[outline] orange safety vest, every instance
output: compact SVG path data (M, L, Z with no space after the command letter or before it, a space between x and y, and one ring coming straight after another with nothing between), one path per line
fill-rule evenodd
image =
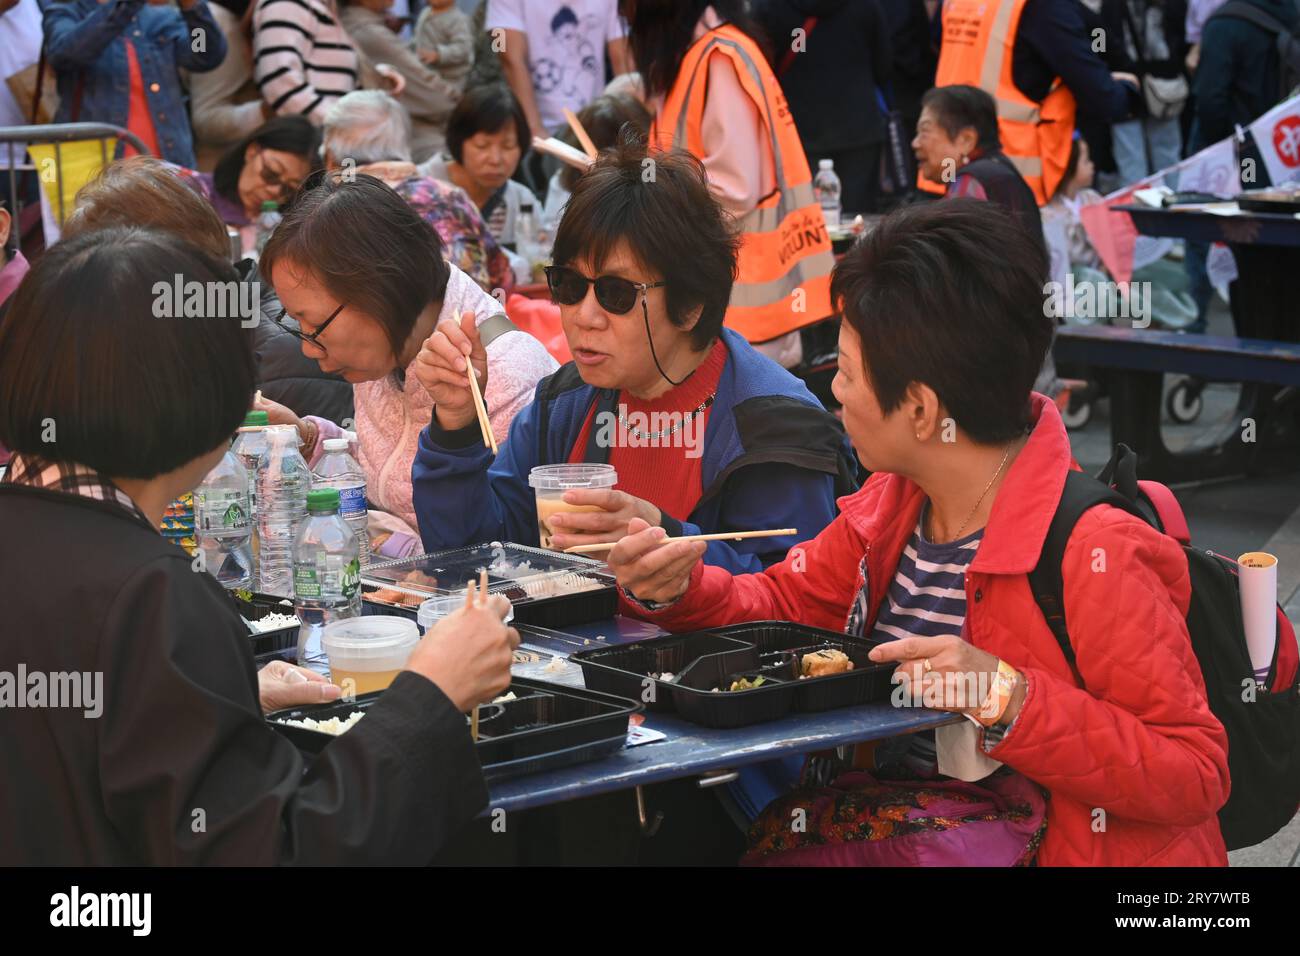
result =
M652 128L651 141L660 148L678 147L703 158L702 130L708 57L716 53L730 58L743 86L757 108L773 150L777 188L739 221L741 236L737 273L724 323L753 342L768 341L831 316L830 275L835 262L824 216L813 192L811 172L791 114L777 80L756 44L736 26L724 25L706 33L690 47Z
M1042 103L1027 98L1012 82L1012 55L1025 0L945 0L942 15L942 43L935 86L965 84L980 87L995 98L1002 149L1029 185L1041 207L1049 201L1063 177L1069 159L1075 122L1075 99L1058 77Z

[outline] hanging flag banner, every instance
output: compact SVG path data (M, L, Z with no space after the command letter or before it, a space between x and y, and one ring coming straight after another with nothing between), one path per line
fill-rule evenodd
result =
M1177 187L1180 192L1200 192L1224 198L1229 198L1238 195L1241 189L1237 158L1233 139L1229 137L1202 150L1182 163L1177 168L1178 179Z
M1135 190L1144 187L1148 184L1144 181L1111 194L1102 201L1083 206L1080 210L1079 215L1090 242L1096 250L1107 270L1116 282L1126 284L1131 280L1134 264L1134 253L1138 233L1129 214L1113 211L1114 206L1132 203Z
M1276 186L1291 181L1300 181L1300 96L1295 96L1270 110L1249 125L1249 129L1261 153L1272 184Z

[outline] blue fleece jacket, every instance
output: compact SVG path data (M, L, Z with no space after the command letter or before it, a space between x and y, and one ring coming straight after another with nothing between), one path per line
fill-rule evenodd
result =
M782 559L796 541L811 539L835 518L837 493L847 493L852 486L852 454L840 425L797 378L754 350L742 337L724 328L722 335L728 354L705 432L702 460L703 497L689 516L665 516L665 526L671 535L786 527L798 528L799 535L709 544L703 560L737 574L756 572ZM615 394L585 385L571 363L540 383L533 403L517 415L495 463L481 441L476 424L455 432L442 431L435 419L422 433L413 466L413 498L423 544L427 552L499 539L536 546L539 541L534 493L527 480L534 465L566 462L594 402L614 400Z

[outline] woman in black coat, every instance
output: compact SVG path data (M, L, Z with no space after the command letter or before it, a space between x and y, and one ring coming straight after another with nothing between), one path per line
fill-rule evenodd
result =
M45 252L0 319L0 441L16 453L0 486L0 524L11 547L0 549L8 625L0 635L0 818L23 825L0 827L0 865L427 863L443 843L485 806L487 793L463 713L507 687L515 634L501 622L508 605L501 597L460 612L426 635L392 685L356 725L307 765L295 746L268 726L262 712L277 688L256 673L247 629L220 586L157 531L168 502L196 485L221 458L252 400L255 363L239 316L156 317L160 297L179 280L210 290L236 280L229 265L174 236L131 227L82 233Z

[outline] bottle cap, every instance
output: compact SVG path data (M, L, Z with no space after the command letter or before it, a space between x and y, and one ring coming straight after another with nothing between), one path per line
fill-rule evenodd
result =
M269 417L267 412L259 410L247 412L244 422L244 426L252 427L265 426L269 425Z
M262 201L261 208L261 212L278 211L279 205L277 202L270 200Z
M307 509L310 514L326 514L338 512L340 498L338 490L333 488L324 488L322 489L313 489L307 493Z
M326 452L348 451L348 440L344 437L326 439L323 443L323 447Z
M819 162L819 170L833 170L833 159L821 159Z

